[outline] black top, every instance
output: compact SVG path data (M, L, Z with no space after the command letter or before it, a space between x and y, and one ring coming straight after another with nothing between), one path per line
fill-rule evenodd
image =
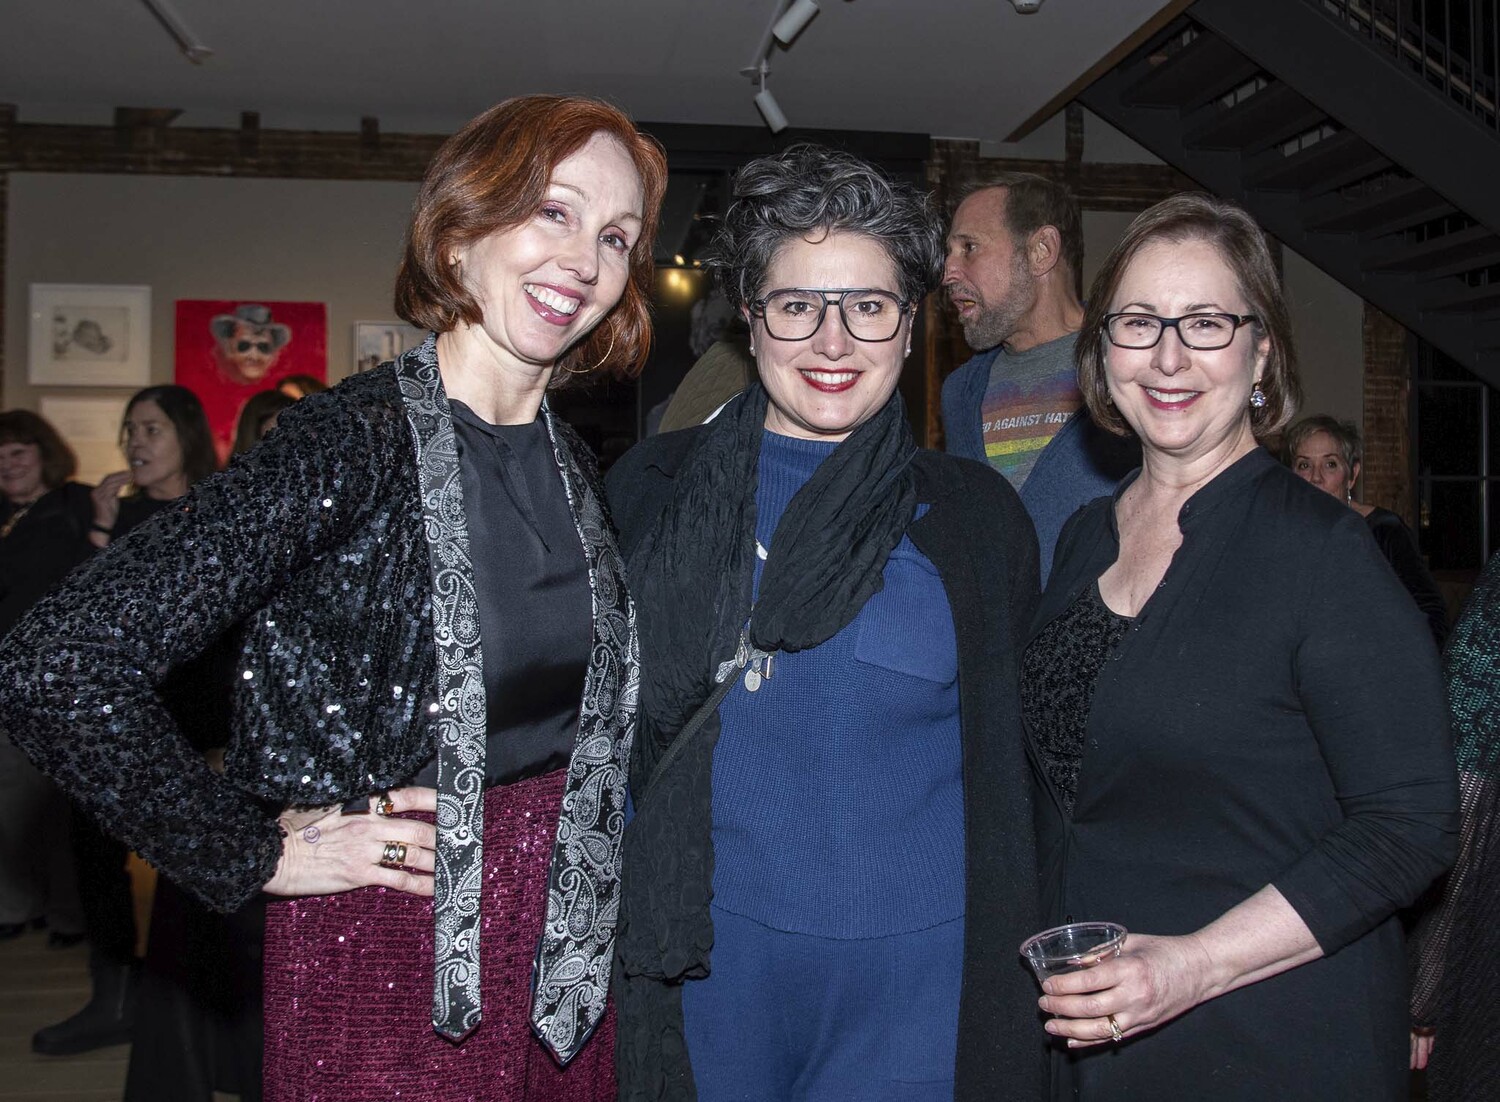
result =
M1415 537L1397 514L1376 506L1365 518L1377 545L1427 620L1430 631L1440 651L1448 635L1448 618L1446 601L1422 558Z
M86 536L92 517L90 487L69 481L38 498L16 521L11 531L0 539L0 636L4 635L20 616L92 552ZM8 501L0 498L0 530L20 511Z
M1032 742L1046 919L1113 920L1140 934L1175 935L1193 932L1272 883L1314 934L1326 957L1202 1004L1147 1035L1072 1059L1058 1057L1059 1089L1076 1086L1082 1099L1404 1100L1407 1094L1406 971L1397 909L1410 903L1454 857L1458 800L1437 658L1421 617L1373 543L1363 519L1256 448L1197 493L1178 512L1183 542L1153 594L1098 677L1073 813L1068 816ZM1069 521L1036 622L1038 631L1057 618L1119 557L1112 498L1100 498Z
M1026 823L1031 803L1020 727L1018 639L1034 605L1038 551L1033 528L1013 488L985 464L921 450L914 459L918 501L931 506L908 527L907 535L938 571L952 610L958 657L965 821L966 900L964 977L960 1003L954 1094L955 1102L1029 1101L1043 1094L1042 1033L1035 1008L1036 985L1015 951L1023 939L1040 928L1035 901L1034 841ZM627 559L671 498L674 477L708 427L702 426L652 437L627 453L611 470L606 484ZM619 1022L618 1029L656 1030L663 1039L663 1065L620 1068L621 1098L684 1098L691 1090L679 1011L675 1021ZM702 786L710 784L711 750L702 739L683 754L676 768ZM626 862L625 876L652 873Z
M545 423L539 418L525 425L490 425L462 403L450 398L484 653L483 677L487 707L486 784L511 784L567 765L577 734L580 698L591 638L591 605L586 563ZM420 772L414 783L436 785L436 758Z
M1059 791L1066 811L1071 813L1075 801L1079 771L1085 752L1085 732L1099 671L1132 623L1106 606L1096 584L1083 592L1064 613L1043 628L1025 649L1022 662L1021 697L1025 715L1029 718L1043 768Z

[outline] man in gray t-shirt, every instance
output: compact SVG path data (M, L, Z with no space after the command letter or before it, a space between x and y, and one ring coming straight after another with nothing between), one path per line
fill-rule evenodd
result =
M1031 174L1007 173L968 194L956 209L949 235L943 286L956 309L967 343L978 353L945 380L942 401L947 451L988 462L1015 485L1038 531L1043 580L1049 572L1054 543L1065 519L1088 500L1113 491L1120 477L1139 462L1138 448L1096 428L1082 409L1072 351L1084 311L1075 287L1082 260L1081 217L1075 200L1065 187Z

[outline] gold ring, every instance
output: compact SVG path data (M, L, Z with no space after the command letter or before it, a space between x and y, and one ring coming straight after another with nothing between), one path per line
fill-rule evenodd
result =
M375 813L382 816L390 816L395 812L394 803L388 792L380 792L375 800L374 807Z
M385 841L378 865L392 869L402 867L405 863L407 848L404 843L393 841Z
M1111 1034L1111 1040L1117 1043L1121 1041L1123 1037L1123 1032L1120 1027L1113 1014L1106 1015Z

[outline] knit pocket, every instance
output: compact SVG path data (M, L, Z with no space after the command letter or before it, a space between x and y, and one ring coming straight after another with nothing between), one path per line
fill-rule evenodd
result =
M942 583L932 565L904 540L891 555L884 572L884 588L868 601L855 620L857 635L854 657L860 662L943 685L953 684L957 677L957 654L952 615Z

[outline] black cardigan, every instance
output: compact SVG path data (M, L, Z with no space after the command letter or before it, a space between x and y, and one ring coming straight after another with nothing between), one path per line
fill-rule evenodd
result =
M4 636L20 617L75 567L89 558L93 549L86 536L93 516L90 486L68 481L43 495L17 522L12 532L0 541L0 637ZM7 522L18 510L8 502L0 503L0 524Z
M1271 883L1276 886L1316 937L1325 957L1203 1004L1146 1036L1060 1064L1062 1090L1071 1079L1086 1099L1394 1099L1406 1097L1405 966L1397 912L1450 863L1456 850L1457 793L1437 657L1422 618L1372 541L1363 519L1256 448L1191 497L1178 513L1183 540L1164 577L1096 681L1073 815L1067 816L1029 741L1036 769L1045 921L1111 919L1143 934L1186 935ZM1054 620L1119 557L1113 500L1101 497L1066 525L1035 626Z
M1038 551L1033 527L1011 486L986 465L922 450L914 460L919 501L931 507L911 525L907 535L938 571L952 609L958 653L966 844L965 965L959 1020L955 1097L960 1102L1037 1099L1043 1094L1043 1036L1037 1020L1035 982L1016 954L1020 942L1038 928L1032 810L1019 711L1017 641L1027 629L1036 600ZM707 430L702 426L651 438L625 455L608 474L606 485L627 560L670 498L675 474ZM622 1066L621 1099L692 1097L686 1065L666 1055L653 1083L634 1082L635 1070ZM650 779L640 765L641 739L630 780L637 795ZM621 1035L639 1024L620 1021ZM626 862L625 877L642 873Z

